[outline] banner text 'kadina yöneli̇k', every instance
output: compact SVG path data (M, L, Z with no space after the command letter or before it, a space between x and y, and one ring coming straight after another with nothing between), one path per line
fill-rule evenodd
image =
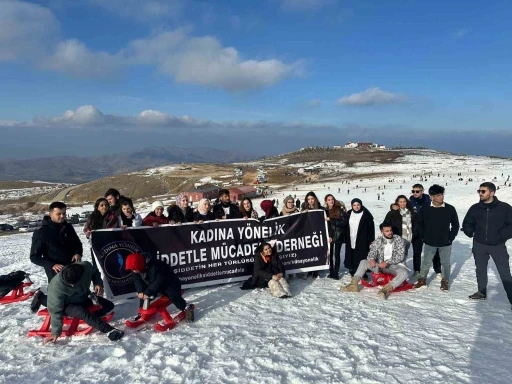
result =
M156 258L168 263L180 279L184 288L197 287L244 280L251 276L257 247L263 241L275 240L274 249L285 266L287 272L303 272L326 269L329 249L328 234L324 211L320 210L304 212L267 220L262 223L254 219L244 219L212 221L199 224L164 225L157 228L147 227L93 231L91 238L92 248L105 282L106 293L111 297L119 297L132 296L135 291L131 272L124 269L126 257L132 253L142 253L148 258Z

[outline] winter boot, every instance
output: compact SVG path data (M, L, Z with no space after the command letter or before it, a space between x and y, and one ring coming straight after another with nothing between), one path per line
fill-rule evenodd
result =
M443 279L442 278L441 283L440 289L443 291L448 291L449 289L449 284L448 280Z
M382 299L387 299L394 288L393 287L389 282L388 284L381 289L380 289L378 293L378 297Z
M108 331L107 337L112 341L116 341L120 339L124 336L124 332L120 330L114 328L114 329L109 332Z
M191 304L187 304L187 305L185 308L185 320L189 322L193 322L194 320L194 308Z
M139 312L138 314L129 320L132 322L136 322L140 320L142 316Z
M422 288L422 287L426 287L426 279L424 278L419 278L417 282L414 286L415 289Z
M30 309L32 313L36 313L39 309L41 305L41 298L43 294L43 292L39 290L35 293L30 305Z
M436 279L438 280L442 280L442 273L436 273Z
M485 300L487 295L480 292L477 292L469 296L470 299L475 300Z
M352 277L350 284L346 285L340 289L343 291L348 292L359 292L359 285L358 287L359 279L356 277Z
M419 271L415 271L411 277L411 279L418 279L420 277L420 273Z

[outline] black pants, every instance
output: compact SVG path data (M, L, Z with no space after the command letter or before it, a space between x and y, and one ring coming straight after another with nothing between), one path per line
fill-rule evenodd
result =
M338 277L339 275L341 256L340 254L341 252L342 243L331 243L329 258L329 273L331 278Z
M495 245L497 246L486 245L473 241L473 246L472 250L475 261L478 290L480 293L487 294L487 286L488 280L487 271L488 263L490 256L493 259L501 279L509 301L512 305L512 279L509 261L509 255L505 244Z
M185 301L181 295L181 283L176 278L177 282L173 281L173 283L164 291L160 293L164 296L168 297L172 302L179 310L183 311L187 305L186 301ZM142 308L144 300L140 299L140 304L138 305Z
M70 304L66 306L64 312L66 316L79 318L89 325L103 333L107 333L114 329L114 328L107 323L103 322L100 318L113 310L114 304L110 301L102 297L97 297L98 301L102 308L94 312L89 312L87 308L93 305L93 303L90 299L86 299L82 304ZM47 295L43 294L40 299L41 304L47 308Z
M420 272L421 268L421 256L423 248L423 239L419 237L413 239L412 243L413 249L413 266L415 272ZM433 267L436 274L441 273L441 263L439 253L437 250L433 260Z

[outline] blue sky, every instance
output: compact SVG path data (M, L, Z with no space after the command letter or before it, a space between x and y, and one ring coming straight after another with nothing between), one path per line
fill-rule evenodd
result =
M375 132L431 132L436 137L447 131L454 132L510 131L510 111L512 107L512 28L509 21L512 10L511 1L306 0L213 1L207 2L184 0L76 0L1 0L0 10L0 129L7 127L13 144L30 129L49 130L70 127L82 130L122 129L151 131L155 129L176 138L184 130L198 132L200 127L216 134L234 134L247 130L251 133L280 131L284 140L304 137L296 145L312 141L315 136L301 133L321 130L321 137L335 141L347 138L335 130Z

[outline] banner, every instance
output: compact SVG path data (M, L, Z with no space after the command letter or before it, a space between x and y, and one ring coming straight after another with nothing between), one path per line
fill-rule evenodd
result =
M262 223L254 219L243 219L212 221L199 224L189 223L178 225L163 225L157 228L150 227L98 230L92 232L91 241L93 251L104 278L106 292L109 296L118 297L135 292L131 272L124 269L126 257L131 253L140 253L162 260L169 264L182 283L183 288L197 287L244 280L251 276L257 247L263 241L275 240L274 249L289 273L327 269L329 247L327 225L323 210L312 210L305 213L299 213L268 220Z

